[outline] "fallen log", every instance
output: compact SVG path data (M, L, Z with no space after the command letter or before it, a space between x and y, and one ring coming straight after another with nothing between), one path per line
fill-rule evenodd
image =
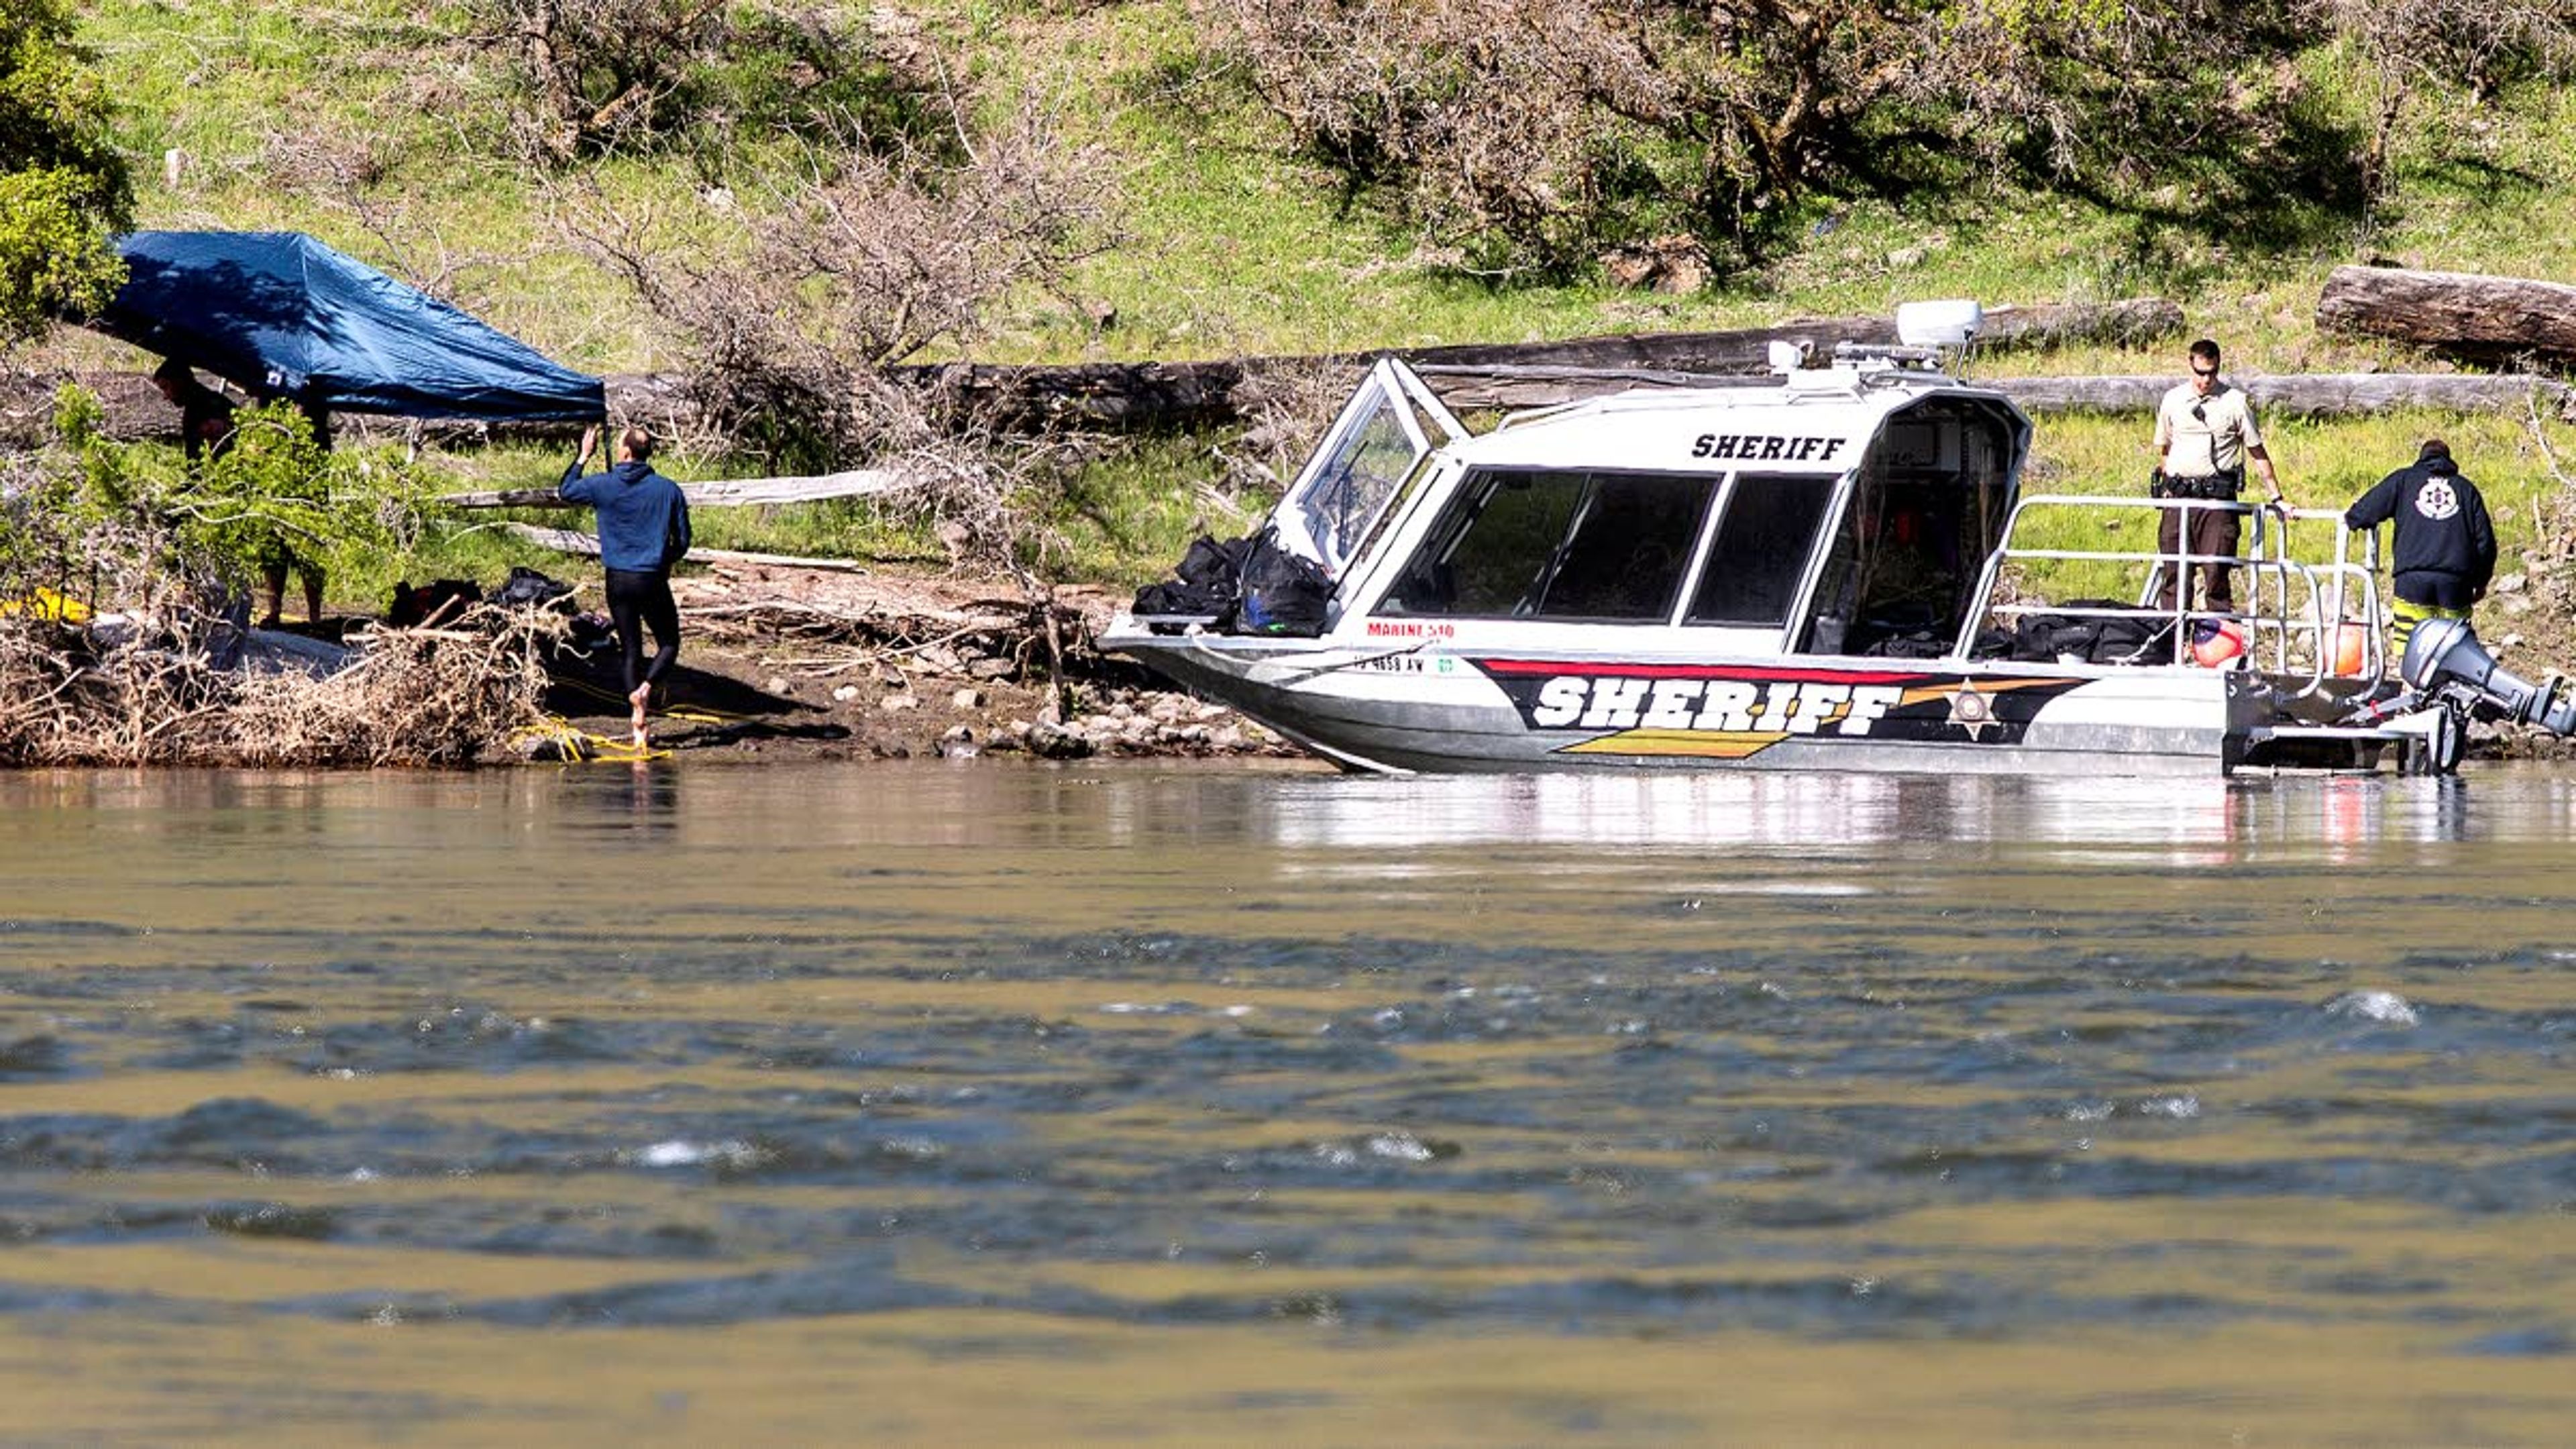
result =
M2532 375L2400 374L2285 374L2232 377L2262 412L2317 417L2357 416L2408 408L2476 414L2535 410L2576 421L2576 386ZM1455 410L1494 410L1557 405L1643 386L1696 389L1772 385L1769 378L1726 378L1662 371L1425 367L1419 370L1432 390ZM2168 375L1972 378L1973 385L2000 391L2030 412L2150 413L2179 377Z
M1765 328L1689 333L1643 333L1530 344L1472 344L1358 353L1190 362L1093 363L1066 365L951 364L902 372L925 383L952 388L976 404L1022 424L1056 420L1109 428L1196 427L1234 419L1234 392L1247 378L1265 369L1340 365L1357 369L1379 356L1396 356L1418 369L1440 369L1463 389L1478 370L1512 385L1492 395L1515 399L1546 394L1531 385L1533 370L1546 369L1562 375L1607 369L1684 374L1756 376L1767 373L1769 347L1776 342L1802 343L1820 360L1841 343L1886 344L1897 341L1893 318L1810 319ZM1980 347L2037 348L2080 342L2136 343L2180 332L2182 309L2166 300L2144 299L2107 304L2000 307L1988 313Z
M2521 413L2535 409L2561 418L2576 419L2576 389L2556 380L2528 375L2398 374L2354 374L2230 375L2228 380L2244 390L2260 414L2330 417L2367 415L2402 409L2422 409L2463 413ZM2170 375L1982 379L2031 412L2151 413L2165 393L2181 379Z
M1059 419L1104 428L1193 427L1230 421L1236 415L1233 393L1246 377L1266 368L1364 364L1382 354L1433 367L1507 369L1626 369L1721 374L1760 374L1772 341L1802 341L1824 356L1839 342L1888 343L1896 340L1892 318L1805 319L1772 327L1711 332L1646 333L1529 344L1471 344L1369 353L1173 362L1156 361L1013 366L959 363L896 369L896 375L926 387L950 388L1025 425ZM0 378L0 442L33 443L50 427L54 387L75 380L99 395L105 407L104 433L113 439L177 441L177 415L139 371L60 375L16 374ZM2177 333L2184 322L2179 306L2157 298L2108 303L2002 306L1988 312L1981 347L2031 349L2079 343L2133 344ZM497 437L570 439L579 425L560 423L497 424L343 416L335 420L344 436L372 440L409 439L449 446L482 444ZM669 432L686 431L695 417L682 379L664 373L606 377L609 415Z
M2345 266L2336 268L2322 289L2316 315L2320 328L2388 337L2421 345L2452 356L2488 363L2576 360L2576 287L2544 281L2437 271Z
M1804 341L1822 356L1836 343L1892 341L1892 323L1881 319L1826 320L1725 333L1653 334L1528 345L1425 348L1407 352L1191 362L1086 363L1057 366L948 365L911 371L925 383L945 378L969 396L1034 417L1055 417L1111 429L1213 425L1234 418L1234 389L1262 368L1337 364L1356 369L1378 354L1404 357L1448 404L1461 411L1498 411L1557 404L1629 386L1707 386L1717 378L1761 379L1771 341ZM2537 405L2573 416L2565 385L2525 375L2383 374L2283 375L2239 379L2261 408L2313 416L2361 415L2399 407L2488 413ZM0 375L0 443L36 441L50 425L52 389L64 380L82 381L108 401L107 435L177 442L177 415L138 373L65 377L28 374ZM1989 314L1988 346L2052 345L2078 340L2135 341L2179 331L2182 313L2170 303L2149 300L2082 308L2000 308ZM1993 381L2035 411L2147 411L2177 376L2018 378ZM776 496L756 496L748 479L683 485L709 503L771 502L883 492L898 485L874 469L781 481ZM611 413L667 428L686 404L674 378L632 374L608 378ZM347 418L343 434L474 441L508 431L520 437L564 434L564 425L529 425L526 429ZM553 507L552 489L526 489L454 495L459 507Z
M2521 413L2532 409L2576 421L2576 388L2552 379L2528 375L2400 374L2284 374L2231 377L2264 413L2320 417L2356 416L2406 409L2477 413ZM1602 371L1548 368L1425 367L1418 369L1434 392L1456 411L1491 411L1557 405L1640 387L1697 389L1772 385L1769 378L1718 378L1711 375L1637 370ZM1972 378L1973 384L2002 392L2032 413L2151 413L2165 393L2180 380L2174 375Z

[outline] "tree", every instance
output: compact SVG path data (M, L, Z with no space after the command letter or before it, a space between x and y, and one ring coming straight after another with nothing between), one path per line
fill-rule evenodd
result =
M1069 144L1040 98L978 129L959 106L953 147L877 146L853 127L835 146L813 145L795 167L743 172L716 213L672 214L590 193L557 215L564 232L629 283L681 358L698 416L736 450L787 467L827 470L858 463L902 473L912 485L878 505L908 519L963 530L967 552L1008 561L1029 545L1018 496L1045 483L1062 454L1041 439L1002 439L995 419L972 416L956 395L916 387L892 371L930 348L968 354L987 339L995 309L1018 290L1062 291L1070 266L1105 246L1109 184L1098 152ZM711 219L730 242L703 245Z
M2327 24L2359 55L2373 126L2361 162L2364 187L2375 196L2385 191L2390 150L2410 103L2482 105L2493 100L2506 84L2529 74L2560 81L2576 68L2576 5L2566 0L2321 0Z
M1718 254L1751 258L1819 195L1961 189L2001 178L2065 187L2146 213L2159 190L2183 197L2173 221L2226 225L2255 197L2332 181L2328 159L2349 167L2349 151L2286 62L2314 37L2301 16L2223 9L2210 0L1383 0L1196 0L1201 13L1305 147L1343 172L1354 197L1371 193L1490 272L1570 273L1607 247L1681 226Z
M76 44L63 0L11 0L0 11L0 343L21 340L40 330L53 315L102 307L123 279L123 268L110 240L128 221L132 187L125 163L108 138L109 103L103 80L90 67L88 53Z
M511 147L524 159L552 171L611 152L698 143L706 151L723 152L732 137L822 131L859 116L872 132L910 132L923 119L913 85L871 33L875 21L855 7L734 0L465 0L458 14L467 28L458 36L504 109Z

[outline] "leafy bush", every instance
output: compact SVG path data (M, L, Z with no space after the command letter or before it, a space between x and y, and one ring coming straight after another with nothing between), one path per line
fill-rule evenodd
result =
M165 449L115 443L101 434L99 402L83 389L67 386L57 395L55 444L41 453L12 459L5 516L0 516L0 597L23 595L34 587L151 571L188 582L209 606L224 593L247 589L266 560L282 553L312 562L337 575L378 579L402 567L423 543L422 512L432 484L412 465L381 451L332 451L321 445L308 419L290 402L244 408L228 446L202 463L173 469Z
M465 0L463 43L497 67L489 82L500 97L513 150L550 169L606 153L684 143L720 158L732 137L856 125L869 134L906 135L921 131L918 88L880 57L863 22L848 8L724 0Z
M123 279L123 270L108 237L125 224L131 202L130 177L107 132L107 90L72 37L71 22L60 0L11 0L0 11L0 343L22 339L41 329L51 313L88 311L104 304Z

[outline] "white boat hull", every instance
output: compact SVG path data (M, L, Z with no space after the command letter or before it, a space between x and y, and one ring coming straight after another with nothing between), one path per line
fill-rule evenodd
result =
M1294 742L1353 768L1390 771L1741 769L2034 774L2219 775L2241 763L2272 713L2260 675L2230 670L1815 658L1789 659L1530 657L1420 648L1397 652L1318 641L1156 634L1122 626L1101 641L1199 693L1233 707Z

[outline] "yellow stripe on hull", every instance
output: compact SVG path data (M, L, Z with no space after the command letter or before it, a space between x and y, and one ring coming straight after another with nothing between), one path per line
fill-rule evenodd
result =
M1613 754L1730 759L1744 759L1788 738L1787 732L1736 732L1637 729L1567 747L1558 753L1575 754Z

